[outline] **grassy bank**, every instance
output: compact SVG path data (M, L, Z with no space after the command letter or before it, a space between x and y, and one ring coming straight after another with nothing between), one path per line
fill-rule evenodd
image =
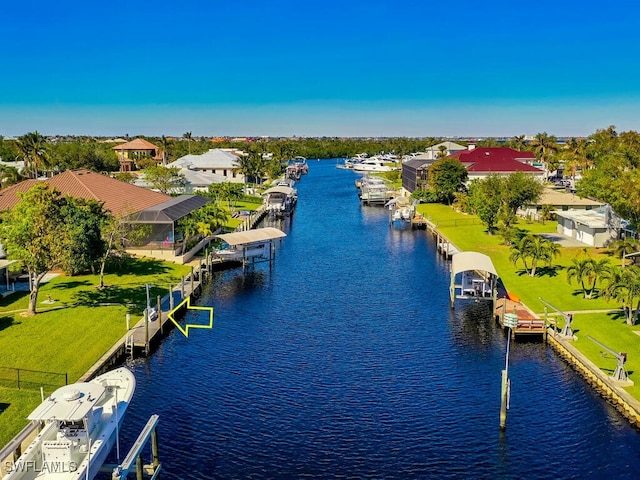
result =
M529 308L542 315L545 306L538 298L542 298L563 311L576 311L573 325L579 339L574 345L607 374L615 367L615 358L589 339L587 335L592 336L615 351L628 353L627 370L635 384L626 390L636 398L640 400L640 339L635 332L640 332L640 326L631 327L625 324L618 302L608 302L603 298L584 299L579 284L567 282L566 269L576 255L585 253L594 257L610 257L606 248L561 248L560 256L554 260L551 268L543 268L536 277L531 277L524 272L520 263L517 267L509 260L510 250L499 235L488 235L483 224L476 217L455 212L448 206L436 204L418 205L418 211L438 226L439 231L443 234L461 250L482 252L490 256L504 286L510 291L516 293ZM557 222L537 223L527 223L522 220L518 227L531 233L556 233ZM620 261L611 257L612 264ZM594 310L608 310L591 314Z
M42 286L39 296L39 314L32 317L24 317L19 314L27 308L27 293L18 292L1 299L0 307L0 367L8 367L66 373L70 382L74 382L98 360L126 331L126 313L131 314L132 323L138 320L146 304L146 284L149 283L153 305L157 295L163 295L185 275L191 270L188 266L176 265L152 260L138 259L129 264L126 269L105 276L106 289L96 289L99 279L97 275L89 275L72 277L58 276ZM0 446L6 444L26 423L25 418L40 401L40 389L26 390L10 386L9 378L15 377L13 371L0 369L0 439ZM54 386L45 388L47 394L54 390ZM50 297L53 303L43 303Z

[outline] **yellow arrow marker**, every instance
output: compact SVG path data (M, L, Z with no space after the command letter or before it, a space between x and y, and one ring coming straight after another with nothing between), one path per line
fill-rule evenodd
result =
M213 307L190 306L190 296L185 299L181 303L168 313L168 317L174 324L183 334L184 336L188 338L190 328L197 329L213 329L213 319L214 311ZM201 310L209 312L209 325L201 324L186 324L184 328L180 325L178 321L174 317L174 313L178 311L185 303L187 310Z

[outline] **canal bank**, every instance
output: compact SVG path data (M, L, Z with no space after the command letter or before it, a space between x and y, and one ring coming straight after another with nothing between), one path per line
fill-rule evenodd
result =
M360 205L353 195L353 173L335 168L334 162L319 162L298 189L305 199L292 219L272 224L288 233L272 266L260 265L246 273L236 269L215 273L210 286L205 287L197 304L215 307L215 328L189 336L169 335L154 355L133 364L142 402L132 402L122 439L128 442L153 411L160 415L163 430L170 429L173 441L163 447L163 468L171 478L261 479L334 478L442 479L463 477L515 479L598 478L636 479L640 469L634 462L619 462L620 457L633 458L640 449L640 436L552 350L537 342L512 342L511 357L512 398L507 432L499 433L500 372L504 367L505 337L492 318L491 310L472 301L452 311L449 306L449 262L434 253L435 241L423 232L389 227L387 210Z
M560 334L556 325L545 325L546 319L542 318L521 302L511 300L505 296L501 301L496 312L496 321L502 326L500 319L505 311L516 314L519 320L525 319L525 323L532 323L541 324L545 331L544 339L553 350L585 379L589 385L612 405L636 428L640 428L640 402L626 391L620 383L615 381L577 349L572 343L572 339L565 338ZM449 238L439 231L435 223L427 220L427 232L433 236L436 246L436 252L447 260L457 253L461 251Z

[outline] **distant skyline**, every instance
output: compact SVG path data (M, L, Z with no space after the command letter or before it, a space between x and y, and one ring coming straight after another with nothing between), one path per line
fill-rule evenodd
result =
M640 44L639 5L624 1L606 9L602 3L539 1L524 8L505 1L440 3L413 1L294 2L289 0L230 2L148 0L99 3L62 0L55 2L27 0L2 6L4 20L0 29L3 71L0 75L0 135L15 136L36 130L45 135L63 134L107 136L163 135L180 136L189 130L195 136L408 136L515 136L545 132L558 136L585 136L614 124L618 131L640 130L640 67L636 60Z

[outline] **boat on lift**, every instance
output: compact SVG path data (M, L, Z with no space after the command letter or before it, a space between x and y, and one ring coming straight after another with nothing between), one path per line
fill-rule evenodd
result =
M119 430L127 408L131 401L136 385L135 377L129 369L121 367L101 375L87 382L75 383L58 388L35 409L27 418L33 422L40 422L41 429L33 441L9 469L3 480L50 480L93 479L99 472L106 458L118 440Z

